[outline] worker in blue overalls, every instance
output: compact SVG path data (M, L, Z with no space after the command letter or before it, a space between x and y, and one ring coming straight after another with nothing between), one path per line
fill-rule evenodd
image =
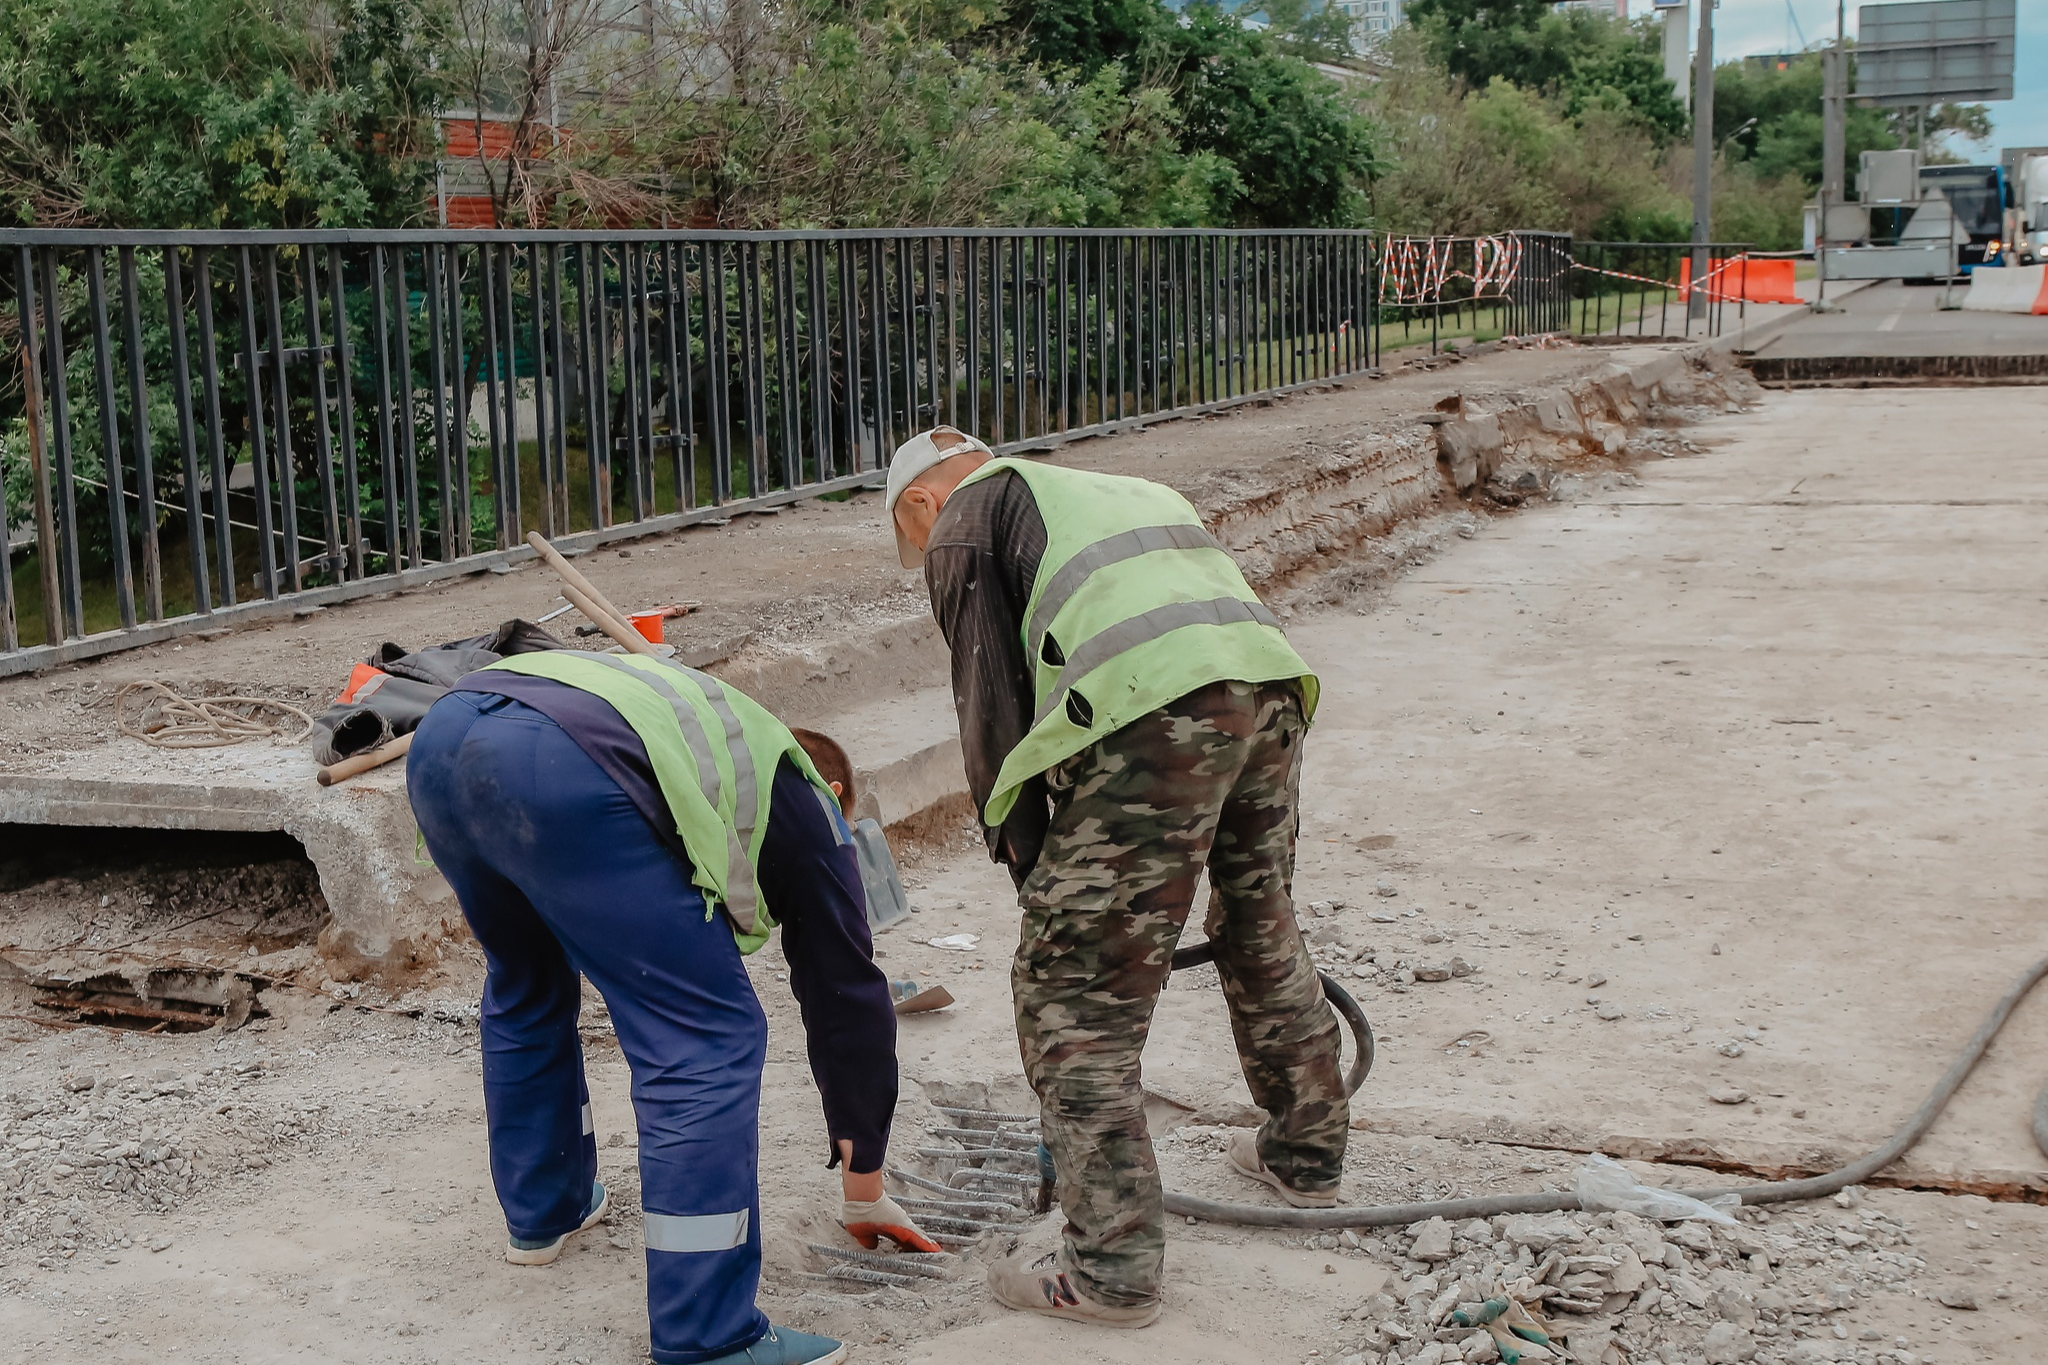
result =
M846 1357L840 1342L772 1325L754 1304L760 1265L757 1120L767 1024L742 962L779 923L828 1128L827 1164L842 1166L844 1225L863 1245L937 1251L882 1189L881 1173L897 1091L894 1014L887 981L874 963L856 854L831 787L792 732L756 703L705 674L649 658L558 650L514 656L463 678L420 724L409 755L408 790L428 851L453 888L488 962L480 1028L492 1174L510 1234L506 1258L524 1266L552 1262L569 1234L594 1225L606 1212L577 1028L581 973L603 994L629 1067L638 1127L652 1356L659 1365L829 1365Z

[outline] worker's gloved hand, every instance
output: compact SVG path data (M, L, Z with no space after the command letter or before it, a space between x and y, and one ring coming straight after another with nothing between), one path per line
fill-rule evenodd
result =
M841 1222L850 1235L864 1247L871 1250L878 1248L880 1239L888 1238L901 1250L923 1253L940 1253L943 1248L919 1231L905 1212L885 1194L875 1201L843 1200Z

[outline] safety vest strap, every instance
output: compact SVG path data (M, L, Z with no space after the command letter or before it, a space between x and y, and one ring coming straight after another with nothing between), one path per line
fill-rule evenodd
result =
M1168 603L1123 620L1090 637L1068 653L1057 680L1034 715L1034 727L1052 715L1078 681L1121 654L1180 629L1202 625L1221 626L1249 622L1280 629L1278 618L1259 601L1230 597L1221 597L1200 601Z
M748 852L756 822L759 788L752 753L745 740L743 728L719 684L708 675L662 662L662 667L686 673L702 691L725 730L724 741L735 775L732 823L725 826L728 845L726 908L743 934L754 934L758 920L758 893ZM694 706L657 670L631 666L616 656L592 653L589 657L650 686L670 705L697 768L700 790L713 811L720 810L723 782L710 739Z
M1102 568L1146 554L1168 550L1214 549L1224 552L1212 534L1199 523L1187 522L1136 527L1104 538L1083 547L1059 567L1040 595L1025 629L1031 659L1041 657L1043 641L1057 615L1091 575Z

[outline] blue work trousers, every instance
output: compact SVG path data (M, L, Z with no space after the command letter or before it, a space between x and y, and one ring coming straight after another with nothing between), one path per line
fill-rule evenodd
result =
M755 1302L760 1262L756 1131L767 1024L727 922L708 911L684 864L658 839L630 798L552 720L519 702L490 694L454 691L436 703L418 729L408 760L410 797L427 848L454 890L489 964L480 1023L492 1177L512 1236L542 1240L577 1228L587 1210L597 1161L577 1027L581 973L603 994L630 1071L638 1123L652 1355L662 1365L690 1365L747 1346L768 1330Z

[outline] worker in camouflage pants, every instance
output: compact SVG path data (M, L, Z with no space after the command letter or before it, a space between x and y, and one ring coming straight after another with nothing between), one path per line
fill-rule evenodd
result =
M1337 1028L1300 935L1290 897L1302 746L1319 683L1185 498L1156 483L995 456L973 436L942 426L895 451L886 496L904 566L923 566L935 618L949 646L965 771L991 853L1016 878L1023 921L1012 983L1024 1070L1037 1094L1066 1224L1058 1250L1024 1250L990 1267L991 1291L1008 1307L1114 1327L1144 1327L1160 1315L1165 1242L1162 1190L1144 1119L1140 1055L1202 872L1212 881L1207 926L1250 1091L1269 1116L1257 1133L1237 1132L1226 1153L1229 1167L1304 1208L1337 1203L1349 1118L1338 1063Z
M1023 933L1011 976L1026 1076L1042 1098L1043 1138L1053 1154L1060 1202L1069 1219L1069 1271L1091 1298L1120 1307L1157 1302L1164 1249L1162 1189L1143 1114L1140 1057L1160 990L1204 867L1212 880L1206 923L1241 1060L1255 1103L1271 1115L1257 1136L1258 1156L1283 1185L1306 1194L1333 1195L1341 1175L1349 1115L1338 1066L1337 1028L1296 923L1290 892L1304 722L1290 684L1212 683L1127 727L1051 771L1052 819L1040 856L1022 887Z

